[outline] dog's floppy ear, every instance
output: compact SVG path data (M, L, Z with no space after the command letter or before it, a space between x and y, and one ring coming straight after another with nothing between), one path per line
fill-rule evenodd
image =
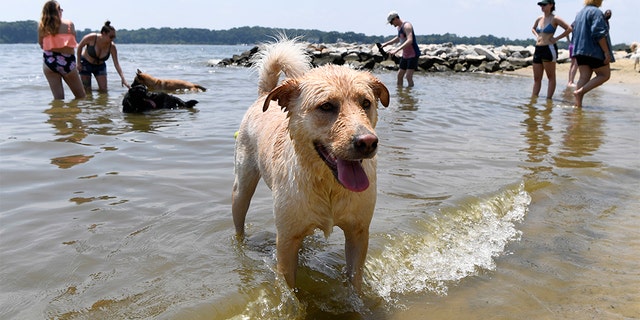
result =
M388 107L390 98L389 92L385 85L380 81L376 78L372 76L372 78L371 87L375 95L380 101L384 107Z
M299 92L298 81L294 79L288 79L282 83L282 84L271 91L267 96L264 102L263 108L263 112L267 110L271 101L277 100L279 104L283 110L287 110L292 99L298 96Z

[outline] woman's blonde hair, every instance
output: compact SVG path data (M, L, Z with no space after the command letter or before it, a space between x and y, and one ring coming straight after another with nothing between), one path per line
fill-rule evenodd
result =
M599 7L602 5L603 0L584 0L585 7L590 5L594 6Z
M58 33L60 27L61 21L61 17L59 11L60 7L58 2L54 0L51 0L46 2L42 10L42 14L40 22L38 28L39 33L44 34L49 34L54 35Z

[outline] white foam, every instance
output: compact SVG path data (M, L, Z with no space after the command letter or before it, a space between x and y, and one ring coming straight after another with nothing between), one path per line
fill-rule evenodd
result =
M506 245L511 241L518 241L522 234L516 227L516 223L522 220L526 213L531 198L521 185L487 198L473 200L449 211L438 213L436 218L426 218L417 225L425 232L405 233L397 235L388 235L388 242L379 254L370 255L366 265L368 273L367 282L374 292L388 302L398 303L398 295L412 293L432 292L442 295L447 293L449 285L467 277L475 275L481 270L495 270L494 258L504 253Z

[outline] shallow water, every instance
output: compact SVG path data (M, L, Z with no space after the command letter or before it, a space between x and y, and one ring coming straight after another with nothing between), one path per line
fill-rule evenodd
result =
M571 108L559 86L557 101L529 100L532 79L486 74L417 74L415 89L396 88L393 72L375 72L391 91L391 105L379 111L378 201L372 225L364 292L358 297L345 282L342 232L338 228L327 240L319 233L305 240L298 276L298 292L291 292L274 274L275 231L269 190L261 183L247 218L248 241L237 244L230 213L234 134L247 107L256 99L256 75L247 69L209 67L207 62L243 52L247 47L118 45L121 64L131 81L137 68L159 77L187 79L209 88L208 92L180 94L182 98L200 100L194 111L167 110L141 115L125 115L120 112L124 91L109 60L110 92L81 101L53 101L42 71L38 45L1 45L6 61L24 61L20 65L0 64L0 94L5 105L0 110L0 288L0 319L99 319L146 318L169 319L477 319L640 318L640 191L639 119L635 97L602 87L589 94L582 110Z

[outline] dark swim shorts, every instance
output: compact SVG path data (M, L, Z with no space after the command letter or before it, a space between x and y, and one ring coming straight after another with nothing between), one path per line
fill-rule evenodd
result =
M57 52L49 51L43 51L44 62L47 67L53 71L58 73L62 75L66 75L72 71L76 68L76 59L75 55L71 54L65 54Z
M604 62L605 61L600 59L588 56L580 55L575 55L576 61L578 65L578 66L583 65L587 65L592 69L597 69L601 67L605 66Z
M533 57L533 64L540 64L543 62L556 62L558 55L558 48L556 44L552 44L554 45L549 45L535 46L535 49Z
M82 68L80 71L80 75L89 76L93 74L94 76L107 75L107 70L106 63L102 63L98 65L93 64L83 58L81 58L81 62Z
M400 61L399 68L404 70L409 69L417 70L418 66L418 57L413 57L415 58L407 58L409 59L402 58Z

